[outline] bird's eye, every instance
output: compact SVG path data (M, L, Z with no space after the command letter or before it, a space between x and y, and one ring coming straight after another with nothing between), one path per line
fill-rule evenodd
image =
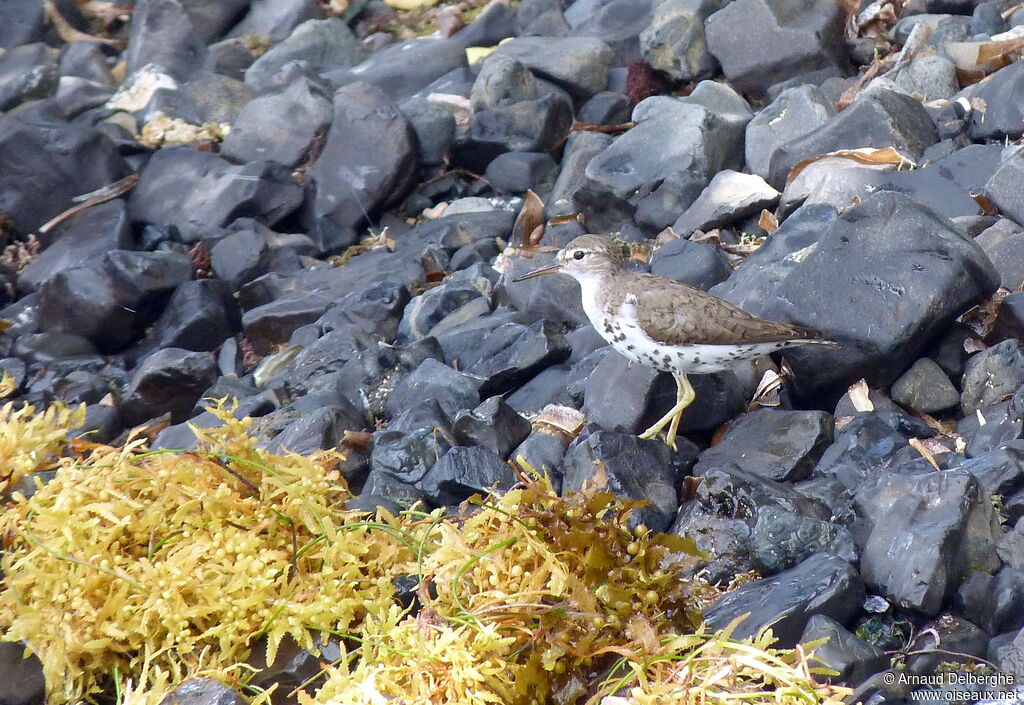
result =
M578 250L573 253L573 258L577 260L580 260L584 258L585 254L585 252L581 250Z

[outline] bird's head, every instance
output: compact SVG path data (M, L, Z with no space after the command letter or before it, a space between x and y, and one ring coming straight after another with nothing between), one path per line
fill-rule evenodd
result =
M520 281L542 275L560 272L568 274L579 280L613 274L623 266L623 257L620 249L610 240L599 235L587 234L574 239L557 253L554 263L531 271L513 280Z

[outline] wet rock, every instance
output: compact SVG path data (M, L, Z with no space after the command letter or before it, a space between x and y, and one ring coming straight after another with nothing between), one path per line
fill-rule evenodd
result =
M928 358L920 358L892 385L891 394L894 401L909 408L931 414L952 408L960 403L960 395L942 369L935 362Z
M859 556L853 536L845 527L771 506L759 507L756 521L750 533L750 549L754 564L762 575L772 575L793 567L814 554L824 552L835 555L851 563L855 563Z
M731 114L699 104L692 94L687 100L658 96L644 100L634 109L632 117L636 125L587 163L584 188L576 194L576 200L587 209L588 218L621 218L635 213L649 228L660 229L668 225L695 200L714 174L723 169L738 166L742 158L742 131Z
M856 687L870 676L883 670L889 665L889 659L881 649L860 639L833 619L823 615L815 615L809 620L799 642L804 644L821 639L828 640L815 650L815 659L828 668L839 673L835 676L824 676L828 682L841 682L849 687Z
M527 466L540 473L548 475L555 482L555 491L560 491L561 473L562 462L567 448L567 442L564 437L538 430L532 433L516 448L509 454L509 461L515 463L521 470L527 470Z
M323 19L323 8L314 0L251 0L250 8L243 19L229 33L229 37L242 37L250 34L268 37L273 41L279 42L289 36L296 27L307 20Z
M816 615L824 615L841 624L850 619L858 610L864 595L864 584L857 572L844 560L826 553L818 553L794 567L775 576L748 583L718 599L704 614L709 629L721 629L746 612L751 614L734 629L733 637L742 639L756 634L762 629L770 625L781 649L791 647L799 641L810 619Z
M61 77L79 77L98 85L105 86L114 86L116 83L112 75L107 56L103 51L101 42L81 41L67 44L62 48L59 64Z
M241 313L232 293L232 288L225 282L213 279L205 279L184 282L176 289L162 315L155 323L147 338L155 347L173 347L196 351L211 351L241 329Z
M968 359L962 382L961 410L964 415L972 414L978 409L1001 400L1017 391L1024 383L1024 348L1019 340L1010 339L973 355Z
M533 75L523 63L511 57L500 54L493 54L485 60L475 81L470 96L470 106L473 111L490 110L509 106L519 102L536 100L540 95L540 85Z
M985 186L989 197L1002 214L1019 224L1024 226L1024 199L1014 185L1019 184L1024 175L1024 153L1019 150L1014 152L1004 160Z
M479 404L481 381L471 376L458 372L436 360L427 359L408 376L403 379L387 397L386 410L393 418L419 400L426 398L436 399L447 414L451 415L463 409L473 409Z
M908 439L890 426L878 414L867 412L856 416L838 432L834 442L823 454L814 471L815 477L834 477L850 488L857 488L869 472L888 466L899 451L908 445Z
M640 45L643 57L651 67L664 73L676 81L687 82L708 78L717 66L717 62L708 49L705 34L705 20L717 8L715 3L704 0L664 0L656 3L651 22L640 34Z
M583 410L589 422L604 430L625 433L637 433L643 430L641 424L649 406L654 382L658 372L645 366L630 365L626 358L608 348L597 353L578 365L571 378L578 376L583 383ZM574 390L570 381L570 394Z
M964 311L995 289L995 271L975 243L965 240L949 222L911 200L894 193L876 193L843 213L826 227L815 248L791 266L777 285L762 286L759 299L747 298L742 301L751 314L775 320L786 320L836 335L842 344L833 350L807 346L786 350L786 358L796 373L796 388L802 395L831 390L838 395L851 382L863 376L878 386L890 383L919 356L926 342ZM734 303L739 303L734 293L724 290L720 295Z
M143 327L154 320L175 288L191 277L191 263L186 256L166 252L144 253L116 250L86 264L60 273L50 279L40 290L40 324L43 330L71 333L89 338L102 352L112 352L130 343L141 334Z
M437 432L434 428L427 427L408 432L387 430L375 432L371 461L371 470L364 492L392 496L385 488L375 486L370 482L375 473L381 474L412 486L418 496L422 496L421 490L417 486L431 469L448 451L452 446L445 434Z
M358 83L339 89L334 95L334 118L321 154L308 174L316 190L313 211L315 219L325 218L342 227L353 227L362 223L380 209L399 202L405 195L415 175L415 137L411 127L396 105L380 90L370 85ZM376 145L374 149L365 149L368 144Z
M689 378L696 394L696 400L682 414L679 427L680 433L713 431L742 412L745 408L749 392L734 371L696 375ZM647 428L656 421L674 405L676 392L674 380L668 373L660 373L653 384L653 392L648 410L638 430Z
M875 521L861 558L861 569L868 587L889 597L902 607L931 615L937 614L946 600L954 594L969 570L994 564L995 531L998 524L988 497L971 473L955 470L945 472L893 478L899 491L886 494L882 504L876 496L873 510ZM858 494L858 504L866 506L863 491Z
M491 397L471 411L463 410L455 415L452 426L453 436L458 443L467 446L480 446L490 449L503 459L508 457L512 450L525 440L531 429L530 422L520 415L500 397Z
M1024 612L1020 608L1024 601L1024 571L1010 567L1004 567L995 576L982 572L974 572L961 586L953 600L953 607L966 618L989 634L1001 634L1018 630L1024 626Z
M562 492L578 491L599 472L599 464L608 475L608 491L618 497L648 500L651 504L641 508L630 516L631 525L644 524L654 532L662 531L668 527L678 508L677 481L669 462L669 448L660 441L639 439L634 436L599 430L569 449L564 459Z
M461 313L474 304L480 305L470 309L472 317L489 311L490 282L485 279L475 281L471 278L457 278L451 275L441 285L433 288L414 298L406 308L398 332L399 343L414 340L441 333L445 327L450 328L455 320L462 321Z
M494 46L503 40L515 35L515 24L516 12L507 4L500 2L491 2L484 6L483 11L469 24L457 32L452 38L466 47L487 47Z
M214 356L207 352L194 352L176 348L165 348L145 358L136 370L126 389L118 407L126 424L132 426L170 411L172 423L183 422L203 392L211 386L216 378L216 362Z
M508 324L495 331L475 352L475 356L463 360L467 374L483 379L479 393L485 396L503 393L515 388L549 366L563 362L569 357L571 350L564 336L553 322L540 320L527 327L517 324Z
M593 158L609 147L613 139L607 134L588 131L577 131L569 134L564 150L559 175L552 189L549 201L552 205L560 200L575 201L576 194L584 187L586 180L585 174L587 166ZM550 244L559 247L563 246L580 233L573 234L555 238ZM545 234L546 239L557 228L549 227Z
M20 232L33 232L49 220L73 205L72 198L108 185L127 175L130 171L113 142L99 131L79 125L33 124L9 116L0 122L0 207Z
M466 447L459 446L449 449L444 455L418 483L428 501L436 506L457 504L474 494L487 495L489 491L505 492L515 484L517 479L509 465L490 448L479 446Z
M987 652L989 637L975 625L959 617L946 613L926 622L922 626L922 630L910 645L914 651L921 650L907 660L907 672L915 674L935 674L941 662L966 665L975 662L974 658L984 658ZM947 649L952 652L949 656L935 649Z
M517 60L526 66L537 76L553 82L577 97L586 98L606 88L608 79L608 69L614 57L613 51L599 39L591 37L564 37L555 41L549 37L521 36L501 45L495 53L496 56L506 56Z
M161 701L160 705L243 705L246 701L237 691L212 678L206 677L201 677L188 680L178 685Z
M149 64L159 65L169 74L179 80L185 80L201 68L206 59L206 46L182 0L141 0L134 5L126 55L128 76Z
M822 71L829 75L843 75L847 69L843 38L844 14L833 3L817 1L795 2L788 0L740 0L727 6L708 17L705 27L709 52L721 63L724 74L737 89L755 96L762 96L772 84L812 71Z
M285 166L267 161L259 161L237 166L213 153L180 147L160 149L147 163L129 200L129 212L133 221L174 226L189 240L201 237L212 228L225 226L239 217L251 217L262 223L272 226L300 206L303 191Z
M59 76L59 71L56 60L57 55L54 50L42 43L17 46L0 55L0 111L7 111L26 101L46 98L53 94L57 87Z
M323 76L337 86L342 86L359 81L373 85L391 99L397 101L411 96L450 72L466 66L466 58L464 47L454 39L421 38L384 47L374 52L365 60L349 69L341 69L325 72ZM377 143L383 144L379 137Z
M562 97L551 93L546 93L537 99L474 113L470 120L469 130L466 140L459 144L458 161L483 171L492 159L507 151L546 152L554 148L569 132L572 122L572 108Z
M322 73L354 66L367 58L367 51L341 18L332 17L327 19L312 19L304 22L293 30L288 37L262 55L245 71L245 82L257 88L264 88L271 84L276 74L289 63L295 61L306 61L315 72Z
M628 96L614 91L603 91L596 94L589 99L580 107L577 117L578 121L588 124L615 125L628 121L630 113L630 102Z
M779 147L770 159L768 182L777 188L783 186L792 168L805 159L841 149L862 147L883 148L890 147L910 159L918 161L926 148L937 141L937 134L933 123L926 110L915 100L905 94L885 89L878 89L864 94L848 108L830 119L820 127Z
M651 273L681 282L705 291L728 278L733 271L722 249L708 243L697 243L684 238L677 238L657 248L651 258L650 265Z
M61 272L85 263L112 250L126 249L130 246L131 236L124 201L114 200L85 210L74 216L63 225L52 231L44 244L45 249L18 274L18 289L23 292L35 290Z
M361 413L346 402L339 404L331 404L306 411L298 419L287 425L268 447L271 452L280 453L290 452L306 455L322 450L336 448L347 430L359 431L366 428L366 422Z
M962 91L960 95L984 101L986 107L985 111L973 110L969 118L968 133L973 141L990 140L1016 139L1024 134L1024 91L1024 65L1013 62L1007 66L995 72L985 81Z
M717 173L693 203L678 217L673 226L673 230L682 236L687 237L696 230L706 231L724 226L773 207L781 194L765 182L761 177L754 174L744 174L729 170L724 170Z
M426 99L414 97L400 104L401 109L416 134L419 163L425 165L442 164L454 141L456 130L456 121L451 113L437 106Z
M248 102L232 123L232 129L222 143L221 153L227 158L239 162L245 162L268 159L293 167L301 163L307 156L315 138L324 133L331 122L333 114L330 94L323 85L306 77L300 72L286 71L287 84L282 90L264 94Z
M45 686L41 661L33 654L25 658L26 647L22 643L4 642L0 644L0 673L3 677L0 681L0 697L2 701L11 705L31 705L44 702Z
M557 168L557 164L549 154L541 152L509 152L497 156L488 166L484 176L494 187L509 192L524 192L535 187L546 179Z
M830 414L818 411L796 411L764 409L743 415L732 424L718 443L702 453L694 470L694 475L702 475L712 468L731 466L778 481L794 482L808 477L826 449L832 442L834 423Z

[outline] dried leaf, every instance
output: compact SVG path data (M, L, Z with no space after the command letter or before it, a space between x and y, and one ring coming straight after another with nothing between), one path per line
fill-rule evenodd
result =
M629 122L612 125L602 125L598 124L582 123L574 121L569 132L580 131L591 131L603 133L610 133L623 132L628 130L635 126L635 122Z
M976 336L982 340L988 339L996 320L1003 299L1011 293L1006 287L1000 287L991 297L967 312L960 317L960 322L972 330Z
M527 239L527 247L535 247L539 245L545 233L545 225L542 223L533 229Z
M971 192L969 195L978 205L982 215L989 216L994 216L998 215L998 209L987 194L979 192Z
M856 411L861 412L867 412L874 411L874 407L873 403L870 399L870 391L866 380L862 378L848 388L848 394L853 405Z
M549 225L554 226L566 224L574 222L583 222L583 213L574 213L569 215L555 216L551 217L548 221Z
M368 450L372 443L373 434L369 432L362 432L350 430L344 430L341 444L349 448L357 449L364 452Z
M748 411L752 411L759 407L778 407L781 403L780 393L784 380L784 376L772 370L766 370L762 376L760 381L751 401L748 405Z
M953 422L943 422L924 412L914 410L913 414L927 424L931 428L944 436L951 437L955 435L955 428L956 424Z
M511 238L514 243L518 237L524 249L529 249L533 246L530 242L530 236L538 227L542 227L544 222L544 203L534 191L528 190L522 207L514 223Z
M992 65L994 69L1000 68L1010 63L1014 60L1009 56L1024 49L1024 36L1019 38L1002 41L984 43L979 47L977 55L977 63L980 65Z
M400 10L416 10L431 7L437 4L438 0L385 0L385 3L392 8Z
M779 226L778 218L772 213L766 209L761 212L758 222L758 225L766 232L770 234L776 231Z
M786 181L788 185L809 165L817 161L828 158L838 158L847 159L868 166L894 166L899 170L916 168L916 164L910 159L891 147L880 149L864 148L840 150L819 155L801 161L791 169Z
M81 211L123 195L133 189L138 182L139 176L136 172L109 185L85 194L74 197L72 201L78 204L59 214L43 225L37 230L41 234L47 232L65 220Z
M493 53L498 48L495 46L493 47L467 47L465 51L467 58L467 63L471 65L475 64Z
M0 318L0 334L4 333L14 325L13 322L7 319Z
M60 38L69 43L74 42L87 41L103 43L120 49L125 47L125 42L118 40L90 35L75 28L65 19L51 0L43 0L43 6L46 18L53 26Z
M937 471L941 471L941 468L937 462L931 450L917 438L911 438L909 441L909 445L919 452L933 467Z

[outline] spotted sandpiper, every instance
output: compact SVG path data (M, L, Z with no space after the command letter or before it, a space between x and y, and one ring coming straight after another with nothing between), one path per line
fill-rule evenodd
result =
M673 449L681 415L694 398L695 393L687 378L688 373L704 374L729 369L737 364L792 346L805 344L836 345L817 330L757 318L738 308L699 289L654 274L633 272L625 268L622 252L609 239L588 233L575 239L557 253L555 263L518 276L514 281L560 272L571 275L580 285L584 311L599 334L618 352L630 360L655 369L672 373L677 383L676 404L639 437L654 438L668 425L664 441Z

